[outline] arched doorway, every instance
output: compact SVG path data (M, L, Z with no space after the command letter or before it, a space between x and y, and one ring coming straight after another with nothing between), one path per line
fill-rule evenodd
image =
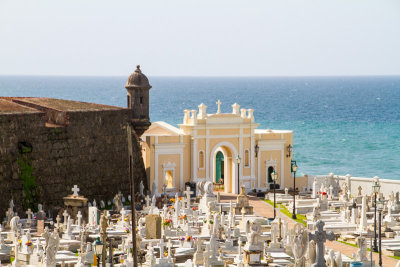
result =
M236 160L237 152L235 147L229 142L221 142L214 146L215 147L211 150L210 157L210 176L214 179L211 181L217 182L217 178L221 179L217 175L217 170L218 166L217 163L218 159L224 158L222 162L220 159L218 164L222 163L221 165L221 169L220 173L223 174L224 184L224 191L228 193L238 193L237 168Z
M216 169L216 183L223 183L224 179L224 156L222 152L223 151L218 151L216 155L216 163L215 161Z

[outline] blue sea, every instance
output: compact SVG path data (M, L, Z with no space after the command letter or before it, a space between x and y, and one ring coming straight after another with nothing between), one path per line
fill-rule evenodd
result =
M253 108L256 122L260 123L259 128L284 129L294 130L294 157L299 167L299 173L315 175L333 173L341 175L350 174L354 176L365 177L377 176L388 179L400 179L400 76L388 77L148 77L153 87L150 92L150 116L152 121L162 120L174 125L181 123L184 109L195 109L202 102L208 106L208 113L216 112L216 102L219 98L222 103L222 112L232 112L231 104L237 102L242 108ZM126 107L126 91L124 87L127 77L57 77L35 76L0 76L0 96L25 96L48 97L84 101Z

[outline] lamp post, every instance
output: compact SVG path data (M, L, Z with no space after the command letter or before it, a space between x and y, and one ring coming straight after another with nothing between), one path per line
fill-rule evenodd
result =
M382 267L382 256L381 239L382 239L381 234L381 220L382 212L384 208L384 201L381 201L381 199L378 199L377 204L377 208L379 213L378 224L378 230L379 236L378 234L379 240L379 266Z
M237 164L238 165L237 172L237 192L239 195L240 191L239 180L240 167L241 159L239 155L239 153L236 158Z
M293 219L297 219L296 215L295 204L296 187L296 179L295 181L296 177L297 167L296 161L293 161L292 159L292 164L291 168L293 173L294 181L294 185L293 202L293 212L292 217Z
M271 175L272 180L273 178L274 196L274 221L276 217L276 203L275 205L276 201L275 188L276 180L278 175L276 171L275 172L275 168Z
M373 191L374 195L374 241L373 250L374 252L378 252L377 241L377 231L376 233L377 223L377 195L379 194L380 188L379 178L378 177L374 177Z
M100 256L102 255L103 249L104 244L101 241L99 237L97 237L97 239L93 242L94 250L97 260L97 267L101 266L100 265Z

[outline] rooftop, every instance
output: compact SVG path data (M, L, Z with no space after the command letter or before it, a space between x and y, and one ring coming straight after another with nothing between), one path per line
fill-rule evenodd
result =
M0 114L10 114L29 113L41 113L38 110L21 105L18 104L11 101L11 99L1 98L0 99Z
M67 100L50 98L34 97L0 97L0 113L31 113L38 112L42 111L46 109L50 109L64 112L83 111L115 110L124 109L120 107L98 104L76 101Z

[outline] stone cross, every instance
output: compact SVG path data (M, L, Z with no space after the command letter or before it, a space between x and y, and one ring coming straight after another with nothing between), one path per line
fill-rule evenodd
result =
M163 238L162 238L159 244L160 250L160 258L163 259L164 257L164 242Z
M146 203L146 207L149 207L150 205L150 199L149 195L146 195L145 199Z
M313 233L308 233L309 239L310 240L314 240L316 243L316 262L311 266L316 267L326 267L324 256L325 251L324 247L324 243L328 240L332 241L336 238L333 232L327 232L323 230L325 224L322 220L318 220L316 224L316 226L317 230Z
M78 226L80 229L81 225L81 221L82 217L81 211L78 211L77 216L76 216L78 220Z
M193 192L194 194L194 192L190 190L190 187L186 187L186 191L183 192L186 194L186 208L188 208L189 210L190 206L190 197Z
M80 190L77 186L78 185L74 185L73 189L72 187L73 196L79 196L78 193Z
M62 214L64 218L64 226L68 225L67 224L68 217L68 213L65 209L63 213L64 214Z
M32 215L33 213L30 208L26 211L27 217L27 224L30 225L31 223Z
M221 113L220 104L221 106L221 101L219 100L216 102L217 106L217 113L215 114L220 114Z

